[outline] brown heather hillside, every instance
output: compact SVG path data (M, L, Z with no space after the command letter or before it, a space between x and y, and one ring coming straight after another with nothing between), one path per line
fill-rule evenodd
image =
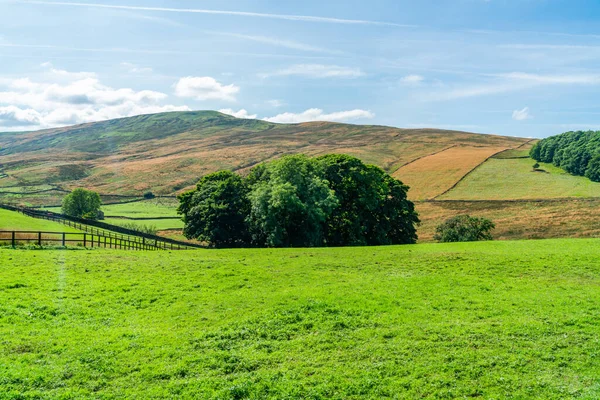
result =
M0 179L0 186L26 186L52 184L67 188L84 187L102 192L135 195L149 190L161 194L172 194L194 185L201 176L220 169L244 170L258 163L288 154L301 153L316 155L331 153L344 153L356 156L368 163L373 163L392 173L403 167L396 175L401 179L403 169L414 193L439 194L452 185L468 169L473 167L495 152L521 146L527 139L428 129L400 129L381 126L364 126L321 122L289 125L275 124L260 121L242 120L214 112L156 114L30 133L0 135L0 169L6 176ZM448 177L444 172L445 167L460 166ZM451 147L451 149L429 160L427 156ZM434 191L430 189L432 181L443 180ZM430 169L428 173L420 176L419 172Z

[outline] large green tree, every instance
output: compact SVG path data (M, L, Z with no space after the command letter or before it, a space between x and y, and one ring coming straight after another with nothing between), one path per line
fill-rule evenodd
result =
M323 226L330 213L338 204L334 191L329 188L328 183L323 177L319 164L303 155L294 155L285 157L258 167L249 175L248 182L253 186L249 195L251 210L248 219L253 241L256 245L274 247L306 247L321 246L325 245Z
M184 228L184 236L206 242L215 247L234 247L247 246L249 242L249 235L246 221L250 208L250 203L248 199L248 189L241 177L229 171L221 171L206 176L200 180L195 190L179 195L180 205L177 213L183 214Z
M62 202L62 212L67 215L80 218L92 219L96 219L100 216L101 199L99 194L95 192L80 188L73 191L64 198Z
M401 182L391 177L378 167L365 164L357 158L346 155L332 154L317 158L318 162L322 165L324 176L330 187L335 193L340 204L332 212L328 218L325 227L325 233L327 244L331 246L356 245L377 245L414 243L417 238L415 225L419 223L418 216L414 209L413 203L407 200L408 187Z

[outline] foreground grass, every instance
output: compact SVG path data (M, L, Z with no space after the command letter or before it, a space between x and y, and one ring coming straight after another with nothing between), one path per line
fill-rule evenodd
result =
M551 399L600 397L599 329L600 240L553 240L532 242L504 242L349 249L193 251L188 252L34 251L0 250L0 398L335 398L538 398Z

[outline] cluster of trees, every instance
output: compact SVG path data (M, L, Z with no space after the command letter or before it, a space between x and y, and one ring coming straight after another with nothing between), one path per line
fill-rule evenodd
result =
M98 193L84 189L79 188L74 190L69 194L63 198L62 205L62 212L63 214L75 217L95 220L103 218L103 214L100 209L102 203L100 195Z
M436 234L434 235L434 239L440 242L465 242L491 240L493 239L491 232L495 228L495 224L490 220L485 218L473 217L466 215L458 215L447 220L436 228Z
M588 131L586 132L578 131L576 132L568 132L541 140L530 150L530 156L538 162L552 163L557 166L574 175L585 176L595 182L600 182L600 131Z
M419 222L413 203L406 199L409 188L374 165L366 165L359 159L345 155L332 154L312 159L303 155L289 156L254 167L245 178L229 171L220 171L204 177L197 185L196 189L179 196L180 204L178 211L183 217L185 224L184 233L186 237L204 241L215 247L300 247L401 244L415 243L417 239L416 226Z

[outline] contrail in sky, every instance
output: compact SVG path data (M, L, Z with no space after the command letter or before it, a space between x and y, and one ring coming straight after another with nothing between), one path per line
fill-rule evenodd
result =
M198 9L155 7L118 5L94 3L64 2L29 0L23 0L18 3L60 6L102 8L143 11L180 13L210 14L215 15L226 15L247 17L275 19L296 21L341 24L368 25L391 26L397 27L412 28L418 27L416 25L400 24L388 22L365 20L358 20L315 16L295 15L277 14L237 11Z

